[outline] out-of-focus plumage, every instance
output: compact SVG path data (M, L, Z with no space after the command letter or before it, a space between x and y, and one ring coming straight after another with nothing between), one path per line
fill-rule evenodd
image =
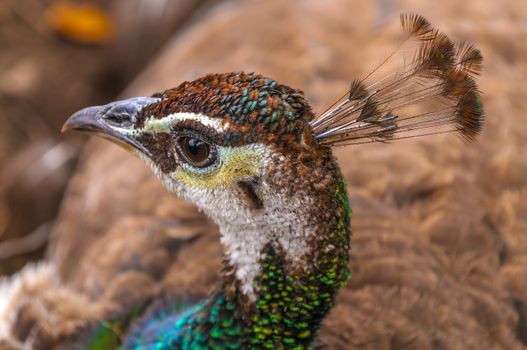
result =
M336 307L325 323L317 346L330 349L367 348L376 349L489 348L522 349L527 341L525 324L527 289L522 282L526 277L524 225L522 219L527 211L522 199L526 193L524 176L527 166L520 154L519 142L526 137L525 130L518 128L522 101L516 98L526 91L521 85L504 85L498 76L515 76L521 69L521 32L503 29L493 31L485 29L490 20L512 25L511 20L522 8L488 5L490 16L478 11L482 3L469 1L441 7L431 4L415 11L433 13L438 19L455 12L456 21L471 17L468 26L448 33L469 33L481 45L487 58L486 70L494 73L483 80L487 113L501 117L489 119L487 131L478 146L451 148L452 139L441 137L427 141L400 143L396 147L376 145L339 152L338 156L349 184L354 211L354 244L351 285L341 293ZM50 256L64 285L104 309L120 308L121 300L140 300L156 294L158 290L205 292L213 285L219 265L220 249L212 226L190 207L166 192L139 162L100 142L93 142L87 150L66 199ZM372 13L370 5L341 2L308 9L285 1L263 5L247 2L226 18L219 14L210 14L205 22L184 35L131 89L138 93L151 91L188 77L188 72L223 71L237 68L216 59L228 47L234 62L252 62L248 69L262 71L310 91L317 107L322 107L349 83L339 77L358 75L354 67L369 68L386 41L396 42L388 35L371 39L370 16L358 16L350 23L349 12ZM228 37L219 42L216 33L226 28L232 33L240 33L245 28L257 28L257 32L245 31L249 42L265 31L267 39L249 50L239 47L234 49ZM52 308L34 318L26 339L34 339L45 320L53 318L58 310ZM62 289L61 285L50 281L38 289L26 289L28 300L38 303L44 290ZM60 343L72 330L66 327L57 327L53 342ZM292 41L287 50L282 50L283 37L271 36L278 29ZM61 307L75 309L85 302L64 302ZM299 34L298 27L310 31L311 42ZM331 45L334 54L328 56L323 45ZM12 303L11 309L16 318L19 303ZM83 314L81 322L90 323L90 316ZM341 23L336 32L332 23ZM256 15L264 17L255 24ZM504 49L507 55L495 54Z

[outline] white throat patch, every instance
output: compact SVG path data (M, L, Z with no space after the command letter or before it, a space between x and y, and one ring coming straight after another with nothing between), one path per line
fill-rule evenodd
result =
M229 216L218 222L221 234L221 241L225 248L230 264L234 267L237 280L240 282L242 292L254 301L256 292L254 284L254 280L261 272L260 264L264 257L263 250L269 243L277 245L286 255L287 261L293 266L300 264L301 259L308 250L307 238L316 232L314 227L310 227L305 219L307 215L305 208L309 206L309 200L289 196L284 193L280 194L272 193L267 184L263 183L259 186L263 199L263 210L231 211Z

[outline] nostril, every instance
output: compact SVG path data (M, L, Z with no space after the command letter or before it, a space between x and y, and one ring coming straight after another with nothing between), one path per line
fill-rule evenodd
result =
M131 114L121 113L106 113L102 115L102 117L108 124L119 127L128 127L132 126L132 119L130 115Z

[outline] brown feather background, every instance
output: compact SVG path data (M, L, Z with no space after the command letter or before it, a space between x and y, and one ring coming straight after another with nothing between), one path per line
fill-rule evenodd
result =
M338 303L325 322L317 346L322 349L527 349L527 159L523 152L527 138L527 87L522 78L527 76L526 9L519 1L385 1L371 2L340 0L322 1L210 1L176 34L162 52L124 92L126 96L149 94L207 73L237 70L256 71L303 90L319 115L350 87L350 81L357 78L353 89L358 97L365 96L362 79L401 44L399 13L409 11L421 14L456 42L468 42L480 49L485 62L478 80L487 121L473 144L447 134L400 141L339 148L336 153L349 186L353 215L351 278L349 286L339 294ZM46 344L58 344L99 314L160 292L207 293L215 282L221 251L215 227L192 207L168 193L141 162L105 141L93 140L85 148L64 197L46 258L58 267L60 281L46 281L38 288L29 288L23 303L12 306L20 326L30 324L20 337L33 337ZM456 67L449 78L457 83L456 71L471 79L481 68L479 56L471 45L454 46L452 58ZM64 292L64 304L51 303L55 289ZM425 30L414 34L417 38L433 34ZM428 46L422 47L421 56L426 56ZM76 311L80 302L84 305L83 312ZM444 43L439 35L434 45ZM384 110L377 118L388 118Z

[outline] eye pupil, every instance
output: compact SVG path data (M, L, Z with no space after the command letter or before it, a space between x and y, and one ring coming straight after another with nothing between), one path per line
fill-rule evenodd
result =
M206 144L202 142L199 140L192 138L188 138L187 145L188 149L191 154L195 156L199 156L200 152L203 152L204 149Z
M199 139L189 136L183 136L178 139L178 149L182 157L185 161L193 166L198 167L204 167L209 165L214 160L211 156L211 148L209 144Z

